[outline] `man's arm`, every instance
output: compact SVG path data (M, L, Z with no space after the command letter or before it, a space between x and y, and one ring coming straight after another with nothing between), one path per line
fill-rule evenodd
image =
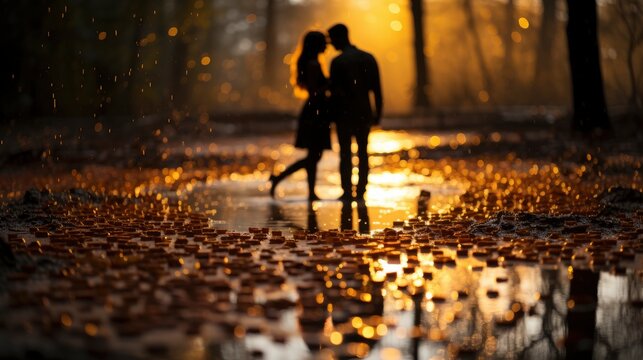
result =
M379 125L381 119L383 103L381 88L380 76L378 66L375 58L372 58L372 79L371 90L374 95L375 104L374 125Z
M331 97L333 97L338 94L337 93L338 89L338 84L339 68L338 64L334 59L331 63L330 69L329 80L329 88L331 92Z
M330 68L329 81L328 87L330 92L330 99L329 103L330 107L329 111L329 115L332 121L336 122L342 114L340 99L341 95L342 97L339 81L340 83L340 66L336 59L332 60Z

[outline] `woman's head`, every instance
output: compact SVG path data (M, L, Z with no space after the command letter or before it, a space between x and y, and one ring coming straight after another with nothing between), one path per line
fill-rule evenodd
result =
M310 31L304 36L302 48L302 56L315 56L325 51L326 47L326 36L322 33L318 31Z
M297 61L296 76L296 84L301 88L306 88L304 81L306 77L305 73L308 67L307 64L311 61L319 61L319 55L325 51L326 47L326 36L322 33L318 31L310 31L304 36L299 57Z

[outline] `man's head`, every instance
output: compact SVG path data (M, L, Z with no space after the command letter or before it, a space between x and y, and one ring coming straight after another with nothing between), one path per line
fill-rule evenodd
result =
M347 47L350 43L348 35L348 28L343 24L340 23L335 25L328 29L328 34L330 38L332 45L338 50L342 50Z

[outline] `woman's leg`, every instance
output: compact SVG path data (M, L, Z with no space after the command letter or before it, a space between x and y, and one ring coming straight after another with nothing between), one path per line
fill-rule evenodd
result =
M277 185L284 179L288 176L301 169L305 167L307 163L309 157L304 157L306 158L301 159L287 167L282 173L276 176L272 175L270 176L271 186L270 193L271 197L274 197L275 190Z
M316 180L317 165L321 158L322 154L322 149L309 149L307 157L305 158L306 162L305 168L307 172L308 190L308 195L310 200L316 200L320 198L314 192Z

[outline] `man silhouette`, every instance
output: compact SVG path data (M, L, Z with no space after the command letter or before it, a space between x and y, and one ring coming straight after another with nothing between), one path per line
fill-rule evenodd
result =
M340 171L343 194L339 200L348 201L353 200L353 186L351 181L352 169L352 157L351 144L353 137L357 144L359 161L358 172L359 178L354 199L363 200L368 180L369 167L367 149L368 137L371 126L379 125L382 111L382 98L379 71L375 58L370 54L357 48L349 42L348 28L343 24L335 24L328 31L331 43L341 53L331 62L330 77L330 88L332 105L335 110L335 120L340 150ZM371 92L374 98L375 108L373 112L370 96Z

